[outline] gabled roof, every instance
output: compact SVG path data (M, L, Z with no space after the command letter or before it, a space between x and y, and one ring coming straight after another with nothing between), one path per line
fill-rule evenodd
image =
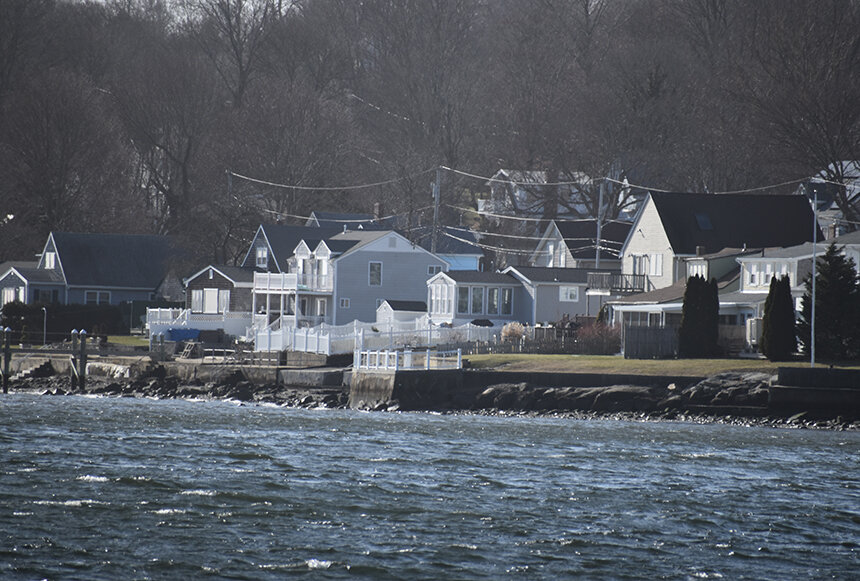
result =
M765 248L758 256L750 256L749 258L755 260L765 260L769 258L784 258L791 259L812 257L813 251L813 242L805 242L805 243L785 248ZM836 244L836 246L853 245L860 245L860 230L837 237L825 240L818 239L816 253L823 254L831 243Z
M813 212L807 197L796 195L732 194L667 193L651 192L650 196L660 216L665 231L673 250L677 254L696 254L696 246L703 246L706 253L712 253L726 247L788 247L812 240Z
M117 234L89 234L54 232L49 235L53 240L68 286L81 286L114 287L142 289L156 289L167 274L168 260L172 252L169 239L164 236Z
M573 258L582 259L595 259L595 250L597 235L597 221L592 219L584 220L556 220L555 223ZM632 227L632 223L620 221L608 221L602 225L600 245L601 249L600 254L601 259L616 259L620 257L622 247Z
M670 286L642 293L638 293L610 301L614 305L657 304L682 302L686 288L687 279L682 279L674 283ZM740 282L740 269L737 267L731 270L717 281L718 294L731 293L738 290Z
M333 253L341 255L353 250L357 250L366 245L390 234L397 234L390 230L362 230L360 231L348 231L337 234L326 239L325 243Z
M587 283L589 272L617 272L612 270L599 269L561 268L536 267L520 266L511 266L502 271L506 273L512 272L516 273L525 280L532 283L574 283L583 284Z
M293 256L295 249L301 241L305 240L310 248L314 248L320 241L341 231L336 227L317 227L271 224L262 224L259 230L263 233L278 266L281 270L286 270L289 258ZM248 256L244 259L247 263Z
M254 270L230 265L207 265L184 280L185 283L198 277L204 274L211 268L235 284L248 283L253 283L254 274Z
M386 299L384 302L388 304L393 311L420 312L427 312L427 307L426 302L422 301L396 300Z
M487 272L467 270L451 270L435 276L446 276L458 283L463 283L467 284L472 283L516 285L520 283L512 276L508 274L495 272Z
M465 228L442 226L437 237L437 254L480 256L484 255L483 250L476 245L477 240L473 232ZM411 230L414 238L422 248L429 251L432 247L432 226L421 226Z
M33 262L25 262L23 266L14 266L0 270L0 278L12 271L18 274L29 283L56 284L61 285L65 283L61 273L57 270L49 269L39 269L35 267Z

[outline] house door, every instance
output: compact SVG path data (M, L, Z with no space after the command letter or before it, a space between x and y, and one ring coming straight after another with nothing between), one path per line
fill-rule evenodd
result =
M203 295L203 313L218 313L218 289L205 288Z

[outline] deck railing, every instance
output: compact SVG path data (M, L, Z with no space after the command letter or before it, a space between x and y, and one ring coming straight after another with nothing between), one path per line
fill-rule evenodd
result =
M646 275L638 274L627 274L603 272L588 272L587 283L589 290L628 293L645 292L648 281Z
M291 273L254 273L254 292L258 294L273 293L293 293L299 290L327 292L332 290L332 275Z
M433 351L427 349L422 351L402 350L355 350L353 368L359 370L378 370L389 371L429 369L462 369L462 353L460 349L452 351Z

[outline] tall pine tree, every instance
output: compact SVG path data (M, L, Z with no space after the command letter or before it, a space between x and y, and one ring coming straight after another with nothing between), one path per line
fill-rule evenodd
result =
M794 303L791 291L790 280L786 275L778 279L772 276L769 293L764 305L763 328L760 346L763 354L771 361L785 361L790 359L797 347L795 323L795 314Z
M860 282L852 259L845 257L842 253L843 248L831 243L824 255L817 260L815 308L816 306L815 333L816 355L822 359L836 361L857 358L860 354ZM811 347L812 298L812 280L810 274L805 281L805 292L802 298L801 316L798 325L798 335L803 345L804 352L809 354Z
M717 347L719 306L716 280L708 282L702 277L698 275L688 278L683 301L681 325L679 329L679 357L686 358L707 357L716 355L719 351Z

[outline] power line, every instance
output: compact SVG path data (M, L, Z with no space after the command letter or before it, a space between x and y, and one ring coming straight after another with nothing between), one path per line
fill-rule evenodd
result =
M402 212L404 213L394 214L378 218L364 219L349 219L327 220L323 220L323 222L354 223L367 223L369 222L378 223L395 218L408 215L410 212ZM306 216L298 215L267 209L263 209L264 212L270 213L279 216L307 220L311 218L311 216ZM413 210L412 212L419 212L430 208L430 205Z
M498 183L531 186L549 186L572 185L582 185L589 182L593 183L605 178L586 178L585 180L553 182L540 182L518 181L510 179L501 179L474 174L444 166L439 166L444 170L467 177L478 179L493 183Z
M251 182L278 188L291 189L305 191L339 191L365 189L387 185L414 178L436 170L433 168L409 175L378 182L365 184L338 186L330 186L326 187L320 186L303 186L277 183L250 177L228 171L229 175Z

